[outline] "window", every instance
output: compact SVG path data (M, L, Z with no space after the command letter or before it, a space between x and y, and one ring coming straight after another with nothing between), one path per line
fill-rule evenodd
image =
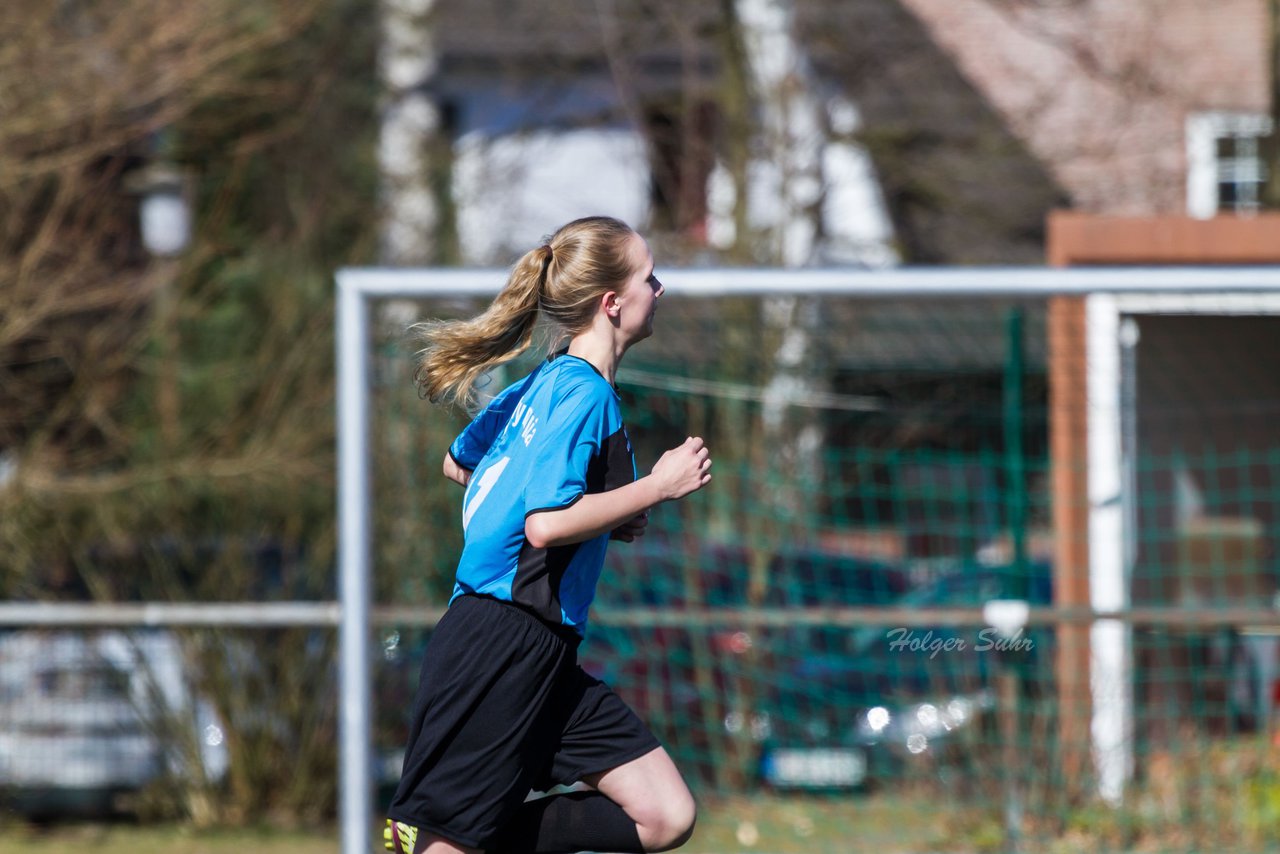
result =
M1187 118L1188 179L1187 208L1189 215L1198 218L1210 218L1220 211L1246 213L1258 210L1260 190L1267 176L1260 155L1260 141L1272 132L1272 122L1268 116L1260 114L1214 112L1193 114Z

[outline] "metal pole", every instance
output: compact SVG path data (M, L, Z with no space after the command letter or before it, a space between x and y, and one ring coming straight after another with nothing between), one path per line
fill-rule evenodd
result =
M1024 380L1024 336L1023 313L1020 308L1012 308L1007 319L1007 347L1004 377L1004 438L1008 504L1008 523L1013 549L1013 583L1005 594L1015 598L1025 599L1027 595L1026 521L1027 517L1026 464L1023 446L1025 411L1023 390Z
M1136 563L1138 547L1138 510L1137 493L1138 485L1137 440L1137 347L1140 335L1137 321L1132 317L1124 317L1120 324L1120 401L1122 472L1122 485L1121 496L1124 507L1124 540L1125 584L1130 585Z
M951 268L905 267L883 270L836 269L700 268L668 270L666 299L682 297L787 295L792 296L839 296L954 299L991 297L1041 299L1054 295L1087 295L1101 293L1202 296L1212 300L1219 314L1242 294L1274 294L1280 287L1280 271L1275 266L1239 267L1214 266L1142 267L1125 266L1068 268L1026 267ZM506 271L495 269L395 268L351 268L340 271L338 280L358 289L369 299L435 296L493 296L506 279ZM1247 301L1247 311L1258 311L1256 295Z
M337 602L228 603L54 603L0 602L0 629L55 628L145 628L189 626L255 629L287 627L340 627L343 608ZM592 617L593 625L640 628L778 628L802 626L848 629L887 624L924 628L942 625L992 627L990 616L981 606L824 606L730 607L691 606L673 611L670 607L638 606L595 609ZM1135 626L1202 630L1240 626L1280 633L1280 610L1261 604L1249 607L1204 608L1164 606L1096 610L1086 606L1035 606L1027 608L1026 626L1088 625L1105 619ZM445 606L414 605L374 606L369 611L369 625L403 628L432 628L443 617Z
M1122 399L1122 353L1121 314L1115 295L1095 294L1086 299L1085 353L1088 423L1087 433L1088 559L1089 604L1095 611L1122 610L1130 607L1126 553ZM1132 684L1134 659L1131 627L1120 621L1101 619L1089 629L1090 733L1098 794L1114 807L1120 805L1133 767L1134 697Z
M360 289L340 277L338 282L337 391L338 440L339 584L341 611L339 631L340 651L339 713L340 756L340 826L342 854L369 854L372 821L371 702L369 636L371 539L369 489L371 455L368 442L369 378L368 306Z
M1023 452L1024 404L1023 395L1024 375L1024 339L1022 310L1015 307L1009 311L1006 324L1006 357L1003 381L1003 431L1006 477L1005 490L1008 497L1006 520L1013 548L1012 564L1006 571L1004 595L1017 599L1027 599L1026 517L1025 460ZM1005 794L1005 850L1012 853L1022 850L1023 809L1021 787L1023 757L1020 745L1020 710L1021 676L1019 663L1011 657L1002 658L998 665L998 694Z
M336 602L154 602L132 603L97 602L87 603L61 602L0 602L0 627L26 628L41 627L142 627L207 626L249 628L311 626L336 626L342 610Z

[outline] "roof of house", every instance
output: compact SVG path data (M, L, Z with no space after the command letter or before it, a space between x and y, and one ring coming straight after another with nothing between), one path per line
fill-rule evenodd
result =
M1043 163L1011 132L1004 119L961 74L919 21L899 4L870 0L797 0L798 35L822 77L858 107L864 124L858 136L874 161L904 259L913 263L1043 263L1046 213L1068 199Z
M993 2L989 0L900 0L971 85L1071 196L1072 207L1090 212L1129 215L1180 214L1186 211L1187 114L1216 111L1268 112L1268 98L1267 17L1265 0L1085 0L1073 2Z

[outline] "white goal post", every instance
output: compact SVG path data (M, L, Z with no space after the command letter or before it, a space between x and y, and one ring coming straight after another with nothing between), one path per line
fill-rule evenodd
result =
M1043 298L1059 294L1090 297L1090 317L1099 319L1098 334L1089 339L1089 364L1102 366L1089 377L1090 482L1102 488L1121 485L1124 475L1116 438L1120 429L1116 391L1120 340L1119 317L1133 306L1159 307L1154 310L1231 313L1230 301L1245 298L1251 312L1261 303L1280 305L1280 267L1172 267L972 268L842 269L677 269L666 272L667 298L721 296L833 296L895 298ZM339 699L341 851L345 854L369 854L374 817L372 813L370 575L372 562L370 405L371 305L375 300L489 296L496 293L506 279L506 270L350 268L337 272L337 378L340 668ZM1128 605L1120 575L1125 519L1107 507L1092 503L1090 527L1103 541L1090 555L1091 589L1095 589L1092 618L1122 616ZM1114 750L1131 714L1126 697L1095 696L1093 731L1095 750ZM1104 785L1122 785L1121 765L1103 763ZM1128 647L1101 664L1126 673Z

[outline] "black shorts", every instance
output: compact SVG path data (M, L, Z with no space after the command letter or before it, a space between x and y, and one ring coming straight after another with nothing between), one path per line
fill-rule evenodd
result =
M432 633L423 663L401 780L387 815L467 847L486 847L533 790L544 790L622 765L657 748L660 744L641 720L605 684L585 673L576 663L576 638L567 637L517 606L484 597L463 596L456 599Z

